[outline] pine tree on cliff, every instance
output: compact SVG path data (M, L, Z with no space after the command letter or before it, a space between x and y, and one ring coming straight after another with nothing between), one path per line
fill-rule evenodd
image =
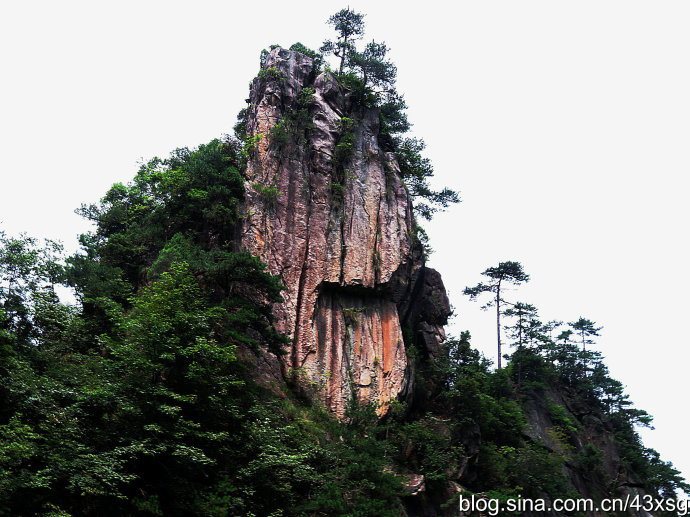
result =
M411 126L404 111L407 107L403 97L396 90L397 67L388 58L389 47L383 42L370 41L361 50L355 42L362 39L364 32L364 15L348 8L338 11L326 21L338 32L335 40L326 40L319 50L326 56L333 55L340 59L337 77L340 83L358 93L357 97L366 105L375 106L380 114L379 144L382 150L394 153L400 169L401 176L411 196L415 199L414 208L416 214L427 220L431 219L434 213L460 201L458 193L447 187L435 191L428 182L435 172L429 159L421 156L426 146L422 139L405 136ZM299 51L304 51L304 47L300 44Z
M353 42L362 38L364 30L363 14L356 12L350 8L346 8L339 11L330 17L327 23L333 26L338 33L336 41L326 40L320 50L324 54L332 54L340 59L339 74L343 73L346 62L354 50Z
M580 335L582 347L582 351L586 352L586 346L594 343L591 337L599 336L599 331L604 327L596 327L594 322L581 316L576 322L572 322L568 324L570 327Z
M488 283L479 282L475 287L465 287L464 294L469 296L471 300L475 300L479 296L484 293L492 293L496 295L481 308L485 310L490 307L496 306L497 336L497 351L498 355L497 368L501 369L502 365L501 326L501 308L506 303L502 295L502 290L507 284L518 285L529 280L529 276L524 272L521 264L517 262L509 261L502 262L496 267L487 268L482 274L492 280Z
M527 340L531 321L537 319L537 309L533 305L520 302L516 302L508 308L504 310L503 315L510 318L518 318L513 325L506 325L505 329L513 339L515 339L514 345L521 349Z

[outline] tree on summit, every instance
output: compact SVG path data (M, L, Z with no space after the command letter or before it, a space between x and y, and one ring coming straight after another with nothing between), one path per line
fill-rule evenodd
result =
M383 42L370 41L361 50L356 43L364 37L364 15L349 8L338 11L326 21L338 32L336 40L326 40L320 49L325 56L332 55L340 59L336 79L351 92L362 108L375 108L379 111L380 129L377 141L384 152L393 152L400 168L400 174L411 196L417 200L414 204L415 213L429 221L434 213L460 201L458 193L450 188L434 190L428 181L435 173L429 159L422 156L425 146L423 139L405 136L411 127L404 110L408 108L402 96L396 90L397 67L388 58L389 47Z
M502 288L509 284L516 285L529 281L529 275L524 272L522 266L519 262L509 261L502 262L496 267L487 268L482 274L492 280L488 283L479 282L475 287L465 287L464 294L469 296L471 300L475 300L479 296L484 293L491 293L496 295L481 308L486 309L496 306L497 333L497 347L498 355L497 368L501 369L502 350L501 343L501 324L500 320L502 309L506 302L502 296Z
M338 33L337 40L326 40L320 49L321 52L327 55L332 54L340 59L339 74L343 73L346 62L354 50L354 41L361 39L364 32L364 15L356 12L350 8L346 8L339 11L330 17L327 22L330 26L331 24Z
M355 49L350 53L349 64L351 68L359 72L365 86L372 87L376 92L387 91L392 91L397 75L397 67L386 57L389 49L384 42L380 43L373 41L367 43L363 51L359 52Z
M326 39L319 51L326 55L333 55L339 58L338 76L357 74L364 89L368 88L376 94L395 92L394 86L397 75L397 67L386 57L390 48L383 42L372 41L366 44L363 50L358 49L355 42L362 39L364 32L364 15L347 8L340 11L330 17L327 23L333 26L338 34L336 41Z

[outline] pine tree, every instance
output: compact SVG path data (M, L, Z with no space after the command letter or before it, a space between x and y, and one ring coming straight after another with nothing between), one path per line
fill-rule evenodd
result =
M586 349L586 345L590 345L595 343L590 337L599 336L599 331L604 327L596 327L594 322L581 316L576 322L572 322L568 324L572 329L580 335L583 353Z
M364 32L364 15L348 8L339 11L330 17L327 23L333 26L338 34L337 40L326 40L319 50L325 54L332 54L340 59L339 74L342 75L346 64L354 48L354 41L361 39Z
M502 348L501 343L501 314L505 301L502 296L502 290L507 285L517 285L529 281L529 275L524 272L521 264L513 261L500 262L497 267L492 267L485 270L482 274L492 280L488 283L479 282L475 287L465 287L464 294L469 296L471 300L475 300L479 296L484 293L491 293L495 295L492 299L481 308L485 309L495 306L496 310L497 332L497 347L498 355L497 368L501 369Z

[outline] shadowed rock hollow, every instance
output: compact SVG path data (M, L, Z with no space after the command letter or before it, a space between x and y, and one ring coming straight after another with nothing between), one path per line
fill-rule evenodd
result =
M412 204L393 154L382 151L378 144L379 111L360 107L353 99L353 93L339 84L329 72L317 72L310 57L278 47L271 51L251 87L247 125L249 143L246 173L247 199L241 245L260 257L285 285L284 302L274 306L277 329L293 340L288 354L279 360L269 355L263 358L259 370L264 382L296 377L340 417L354 392L360 400L376 402L384 413L388 402L396 397L412 397L414 367L406 352L406 345L418 347L423 358L435 355L444 336L443 327L451 311L439 273L423 266L423 255L415 234Z

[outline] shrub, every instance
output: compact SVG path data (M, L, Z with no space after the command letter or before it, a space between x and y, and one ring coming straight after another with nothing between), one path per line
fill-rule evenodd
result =
M253 188L262 199L267 207L274 207L277 199L281 193L277 187L273 185L264 185L258 182L251 183Z
M275 67L274 66L261 69L258 74L258 78L263 81L276 81L280 82L285 80L284 74Z

